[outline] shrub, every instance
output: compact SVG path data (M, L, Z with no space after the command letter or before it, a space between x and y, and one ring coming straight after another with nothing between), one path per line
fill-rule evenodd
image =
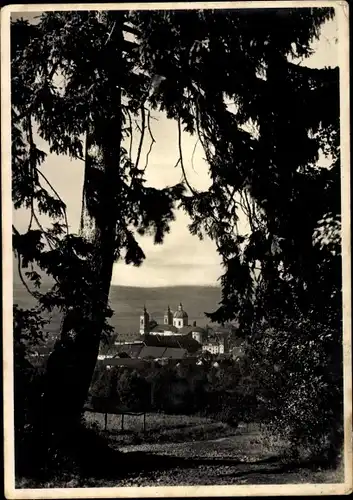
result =
M150 383L140 373L135 370L128 369L123 367L113 367L109 369L103 366L99 366L96 371L90 392L94 404L96 405L103 402L105 406L108 404L125 406L132 410L148 409L150 402Z
M319 456L325 457L327 462L334 464L342 446L343 404L342 381L342 345L340 332L326 325L315 323L301 317L295 320L283 320L282 327L272 328L267 324L259 325L256 336L249 345L248 354L253 361L251 371L258 376L260 387L258 396L262 403L258 404L257 411L265 404L267 412L266 417L268 428L281 437L289 438L292 458L299 458L304 452L313 459Z
M14 304L13 315L14 343L14 409L15 431L15 470L17 474L27 471L33 472L41 467L39 461L43 459L40 453L34 454L33 449L40 451L42 431L41 410L41 397L44 389L45 377L44 363L31 363L36 359L30 356L45 339L43 328L47 321L43 319L37 309L24 310ZM28 455L33 456L29 462Z

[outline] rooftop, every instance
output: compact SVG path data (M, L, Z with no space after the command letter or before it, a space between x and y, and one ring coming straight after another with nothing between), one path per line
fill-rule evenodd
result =
M179 331L175 326L171 325L164 325L158 324L150 330L152 331L150 332L159 332L170 331L174 333L179 333Z
M163 346L172 348L173 347L177 347L186 349L190 352L196 352L200 348L200 344L195 340L193 338L186 335L169 336L159 335L142 335L141 337L145 345L152 346Z

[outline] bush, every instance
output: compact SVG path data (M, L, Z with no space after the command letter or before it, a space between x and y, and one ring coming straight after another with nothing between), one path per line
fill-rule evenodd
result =
M116 383L116 392L120 402L122 405L131 409L140 410L147 410L150 405L150 386L146 379L135 370L131 371L132 370L125 369L118 375Z
M24 310L15 305L13 312L14 342L14 409L15 431L15 469L16 475L27 471L33 474L40 469L44 456L40 455L42 435L42 397L45 381L45 370L44 363L37 362L33 363L36 359L30 356L35 350L46 339L42 330L47 321L43 319L36 309ZM33 459L28 460L29 454ZM33 454L34 448L38 452Z
M329 327L300 317L292 320L283 320L282 328L271 328L269 324L263 324L258 327L256 336L249 345L248 355L253 361L251 369L253 374L257 376L260 385L257 412L266 405L266 417L268 428L280 437L288 438L291 446L291 454L294 459L304 455L315 459L319 456L324 457L328 463L334 465L342 447L343 403L342 345L340 332Z
M97 368L91 388L90 392L93 404L103 404L105 408L107 405L118 405L126 407L132 411L135 410L148 409L150 405L150 384L139 372L127 368L115 367L109 369L106 367L102 366Z
M234 394L234 389L239 379L239 372L235 362L228 362L218 370L211 366L195 365L158 365L152 362L147 369L139 371L116 367L109 369L98 364L92 383L91 392L93 399L131 407L141 406L166 413L189 414L200 414L236 425L239 420L243 407L241 394Z

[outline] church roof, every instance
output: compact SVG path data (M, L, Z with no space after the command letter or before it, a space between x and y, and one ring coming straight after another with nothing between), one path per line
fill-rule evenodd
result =
M205 333L205 330L202 328L198 326L193 326L189 325L183 327L178 330L178 333L183 335L187 335L193 332Z
M185 349L189 352L196 352L201 346L197 341L192 338L185 335L166 336L160 335L143 335L141 339L145 345L152 346L162 346L170 348L175 347Z
M162 333L165 331L170 331L174 333L178 333L179 331L175 326L171 325L164 325L158 324L153 328L152 327L151 332L158 332Z

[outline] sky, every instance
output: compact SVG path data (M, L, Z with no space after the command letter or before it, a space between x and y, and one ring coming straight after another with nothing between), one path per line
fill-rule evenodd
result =
M119 262L114 265L112 284L116 285L148 287L187 285L204 285L215 286L222 273L221 261L213 242L207 238L201 241L189 233L187 226L190 221L182 211L176 211L176 221L171 223L171 233L167 234L163 245L154 245L152 237L138 237L147 258L140 267L127 266L124 262ZM172 185L181 181L182 177L180 166L174 167L179 157L177 142L177 125L175 121L167 119L162 113L153 112L152 129L156 142L149 157L149 165L147 171L147 184L159 188ZM81 197L83 181L83 161L71 160L64 156L49 154L41 169L66 203L70 229L74 234L78 231L81 209ZM207 189L210 183L208 171L201 146L198 142L193 157L193 152L197 139L184 133L182 138L183 154L186 172L190 183L197 189ZM310 58L301 62L302 66L321 68L329 66L338 66L337 44L335 42L338 36L337 24L334 20L326 23L322 29L320 40L312 45L316 52ZM14 210L13 223L20 232L26 231L29 221L29 214L24 210ZM36 133L35 140L39 148L49 153L47 145ZM141 162L143 162L149 146L149 140L147 136ZM246 232L246 220L240 219L240 225ZM135 153L137 140L134 145Z

